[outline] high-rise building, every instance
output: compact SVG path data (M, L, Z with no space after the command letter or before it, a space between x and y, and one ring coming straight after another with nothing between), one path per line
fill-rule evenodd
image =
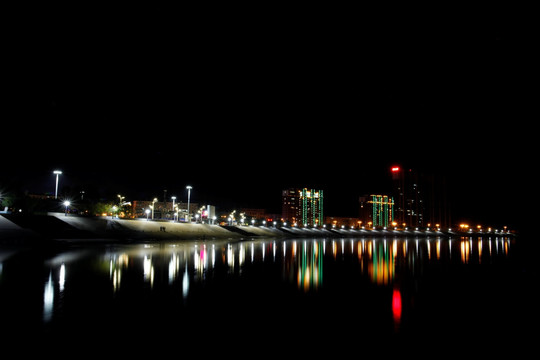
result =
M392 190L395 201L395 220L399 226L421 227L424 226L424 200L420 188L418 174L411 169L406 170L399 166L392 166L391 171L393 188Z
M443 176L425 173L420 173L411 169L404 169L400 166L391 166L392 184L392 191L395 201L395 220L399 226L405 226L418 227L433 226L447 227L451 225L446 192L446 183Z
M359 197L359 202L360 206L359 213L359 220L362 226L377 228L390 227L395 221L394 197L387 195L371 195L364 195Z
M420 187L418 173L410 169L406 170L399 166L393 166L390 170L392 174L392 190L395 200L396 207L395 212L395 220L399 226L405 226L420 227L424 226L424 199L420 191Z
M294 188L289 188L291 189L282 190L282 211L281 220L291 223L295 223L301 219L300 210L299 190Z
M371 204L372 218L372 227L382 227L386 228L391 226L394 221L394 202L393 198L386 195L371 195L371 200L367 202Z
M291 223L296 223L300 225L313 226L322 225L324 217L323 210L324 201L323 190L317 190L305 188L301 189L292 188L282 191L282 220Z
M301 191L302 217L302 224L312 226L317 225L322 225L323 221L323 190L309 190L305 188L301 190Z

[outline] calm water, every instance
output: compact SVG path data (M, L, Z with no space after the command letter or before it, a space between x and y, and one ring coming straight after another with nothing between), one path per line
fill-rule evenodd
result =
M316 354L321 349L365 349L375 340L390 346L394 344L419 350L435 341L444 349L477 344L487 337L491 340L480 347L491 349L502 346L522 348L531 334L538 335L533 295L536 286L523 266L519 239L494 236L478 238L435 238L260 239L237 241L189 241L131 244L92 244L49 249L0 249L0 313L2 320L2 339L4 346L13 340L34 339L54 348L73 342L90 345L94 348L106 343L118 349L147 350L163 344L220 352L232 346L240 352L252 346L259 355L278 353L292 346L299 354L310 352Z

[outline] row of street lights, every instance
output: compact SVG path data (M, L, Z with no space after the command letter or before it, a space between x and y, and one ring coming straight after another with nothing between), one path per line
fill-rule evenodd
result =
M190 222L189 210L190 202L190 193L192 188L193 187L189 185L185 187L188 190L188 194L187 209L188 214L187 218L187 222ZM152 214L152 220L154 220L154 210L155 206L153 205L159 200L156 198L155 197L152 201L152 205L150 206L152 210L151 212ZM172 196L171 198L173 201L173 212L175 209L175 204L176 196ZM148 221L149 210L146 210L147 218Z
M190 205L190 195L192 187L192 186L189 185L185 187L188 191L187 210L187 222L191 222L190 211L189 213ZM150 205L151 208L152 220L154 220L154 210L155 206L153 205L159 200L155 197L152 201L152 205ZM171 198L173 201L173 212L175 209L175 204L176 196L172 196ZM147 220L150 213L148 209L144 211L147 215Z
M58 195L58 191L59 177L62 173L62 171L60 170L54 170L53 173L56 177L55 188L55 199L57 199ZM190 202L190 195L192 187L193 186L187 185L186 188L188 191L188 199L187 203L188 217L187 221L190 222L189 210ZM125 205L130 203L125 203L122 201L126 198L124 196L118 195L120 205ZM154 203L157 202L157 198L154 198L152 202L152 221L154 218ZM67 214L67 209L70 204L67 200L64 204L66 208L66 216ZM172 197L173 203L173 210L174 208L174 203L176 199L176 195ZM147 219L148 217L149 212L147 209L146 214L147 212Z

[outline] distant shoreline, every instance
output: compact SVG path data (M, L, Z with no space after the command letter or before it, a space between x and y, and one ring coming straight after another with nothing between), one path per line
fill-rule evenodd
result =
M470 231L466 232L417 230L383 230L306 228L266 226L240 225L223 226L219 225L165 221L149 221L145 219L116 219L108 217L90 217L59 213L49 213L45 215L34 215L0 214L0 243L34 243L49 240L60 242L78 243L91 242L112 242L116 243L173 240L202 240L225 239L238 240L256 238L318 238L322 237L335 238L372 237L445 237L494 236L515 237L514 233Z

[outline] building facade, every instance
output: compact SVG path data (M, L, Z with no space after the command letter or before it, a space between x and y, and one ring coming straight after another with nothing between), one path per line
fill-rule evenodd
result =
M395 201L395 220L400 227L423 227L425 222L424 219L424 199L421 190L419 174L411 169L406 170L399 166L394 166L391 168L392 184L392 191Z
M319 190L303 188L303 189L292 188L282 191L282 221L292 224L296 224L304 226L319 226L323 224L324 216L324 201L323 190Z
M172 202L165 202L141 200L135 200L131 202L132 204L132 213L134 218L143 218L167 220L172 220L187 221L187 203L179 202L174 203ZM199 210L199 203L189 203L191 217ZM148 214L145 212L148 210Z
M373 228L387 228L391 226L394 222L394 202L393 197L386 195L371 195L371 200L367 201L371 206L371 212L372 224L371 224Z
M383 228L393 226L396 221L395 216L395 203L394 198L390 195L379 195L374 194L370 195L364 195L359 197L359 222L362 227L369 228Z
M404 169L399 166L393 166L391 169L393 195L395 199L396 208L395 211L395 219L399 226L424 227L436 226L445 228L451 226L451 216L446 186L446 180L444 175L421 172L410 169Z

